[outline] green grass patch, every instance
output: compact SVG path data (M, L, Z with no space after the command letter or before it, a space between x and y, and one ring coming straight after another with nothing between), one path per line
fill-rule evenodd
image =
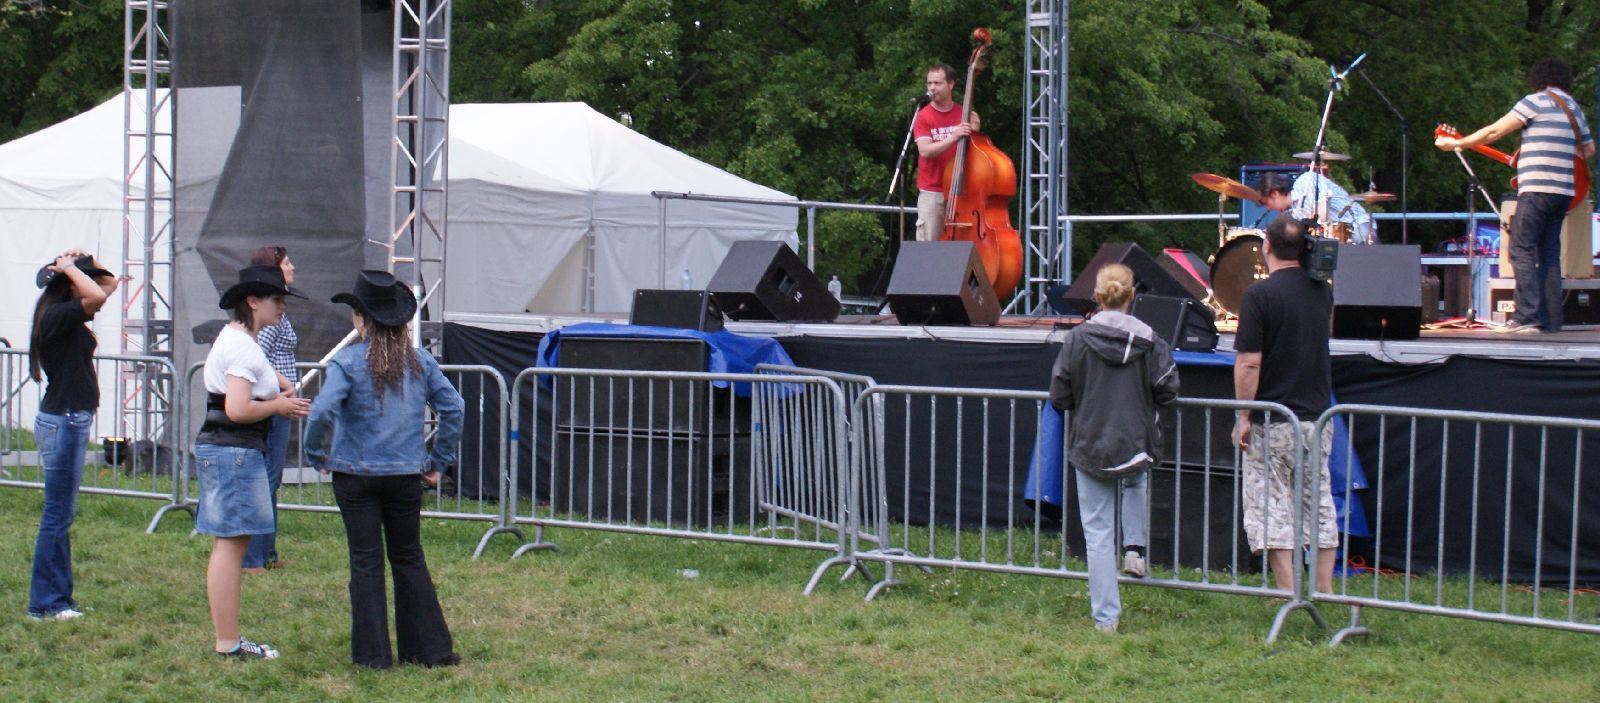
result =
M24 614L30 556L40 498L36 491L0 488L0 554L10 566L0 571L0 587L13 605L0 615L0 687L10 700L805 700L1235 699L1251 693L1278 699L1592 700L1600 697L1600 637L1372 610L1364 617L1379 635L1328 649L1326 635L1298 614L1272 648L1262 643L1276 605L1263 599L1134 587L1124 588L1123 633L1105 636L1091 628L1085 585L1080 581L940 570L932 576L901 568L905 584L866 604L864 581L828 578L810 598L799 590L824 553L569 530L547 532L563 549L508 560L516 540L498 536L480 562L469 557L486 524L425 520L424 539L443 605L465 663L454 669L399 668L388 672L359 671L349 664L346 552L342 527L334 514L285 513L279 544L289 568L245 578L243 632L282 648L285 658L274 662L229 663L212 656L203 577L210 541L187 536L193 523L183 514L170 518L154 536L141 531L158 503L85 494L73 529L78 597L90 613L72 623L32 623ZM1329 621L1343 622L1345 611L1328 608Z

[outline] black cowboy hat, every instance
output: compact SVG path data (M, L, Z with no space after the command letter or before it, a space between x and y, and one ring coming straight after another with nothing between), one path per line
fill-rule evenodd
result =
M74 261L75 266L92 279L115 276L111 272L93 265L94 261L92 256L85 255L77 257ZM42 289L55 282L68 280L63 272L50 270L54 263L54 261L40 268L36 276L36 286Z
M224 292L218 304L221 309L232 309L247 297L252 296L290 295L304 299L306 297L298 291L286 285L281 267L273 265L253 265L240 270L238 275L239 281Z
M353 291L348 293L340 293L332 297L332 302L349 305L364 316L388 327L398 327L407 323L413 316L417 308L417 300L410 288L386 271L364 270L357 277Z

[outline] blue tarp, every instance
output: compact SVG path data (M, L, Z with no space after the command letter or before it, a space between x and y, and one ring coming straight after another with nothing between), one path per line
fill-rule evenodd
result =
M559 367L560 341L562 335L589 338L684 339L700 340L706 344L708 351L707 371L711 373L753 373L758 364L794 366L793 361L779 344L771 338L744 336L725 331L709 332L678 328L600 323L581 323L550 331L541 338L537 354L537 366L541 368ZM749 391L748 384L736 384L736 394L747 395ZM714 382L715 387L725 387L726 382Z
M1063 466L1063 415L1047 402L1041 411L1036 440L1024 489L1024 500L1042 500L1061 509ZM1351 482L1349 487L1352 492L1366 489L1368 485L1358 457L1348 452L1348 436L1343 417L1336 417L1334 423L1332 445L1329 449L1330 479L1340 527L1344 528L1348 517L1348 534L1355 536L1367 536L1369 532L1363 509L1358 497L1352 494L1348 516L1345 501L1346 466L1350 469ZM1174 359L1179 365L1232 366L1234 354L1174 351ZM1040 465L1048 468L1041 472Z

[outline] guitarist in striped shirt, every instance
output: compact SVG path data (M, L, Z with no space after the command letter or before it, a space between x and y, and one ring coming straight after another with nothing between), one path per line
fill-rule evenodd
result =
M1571 67L1561 59L1547 58L1533 64L1528 80L1534 92L1526 95L1501 119L1463 138L1439 136L1434 144L1444 151L1472 148L1494 142L1521 129L1522 141L1516 160L1518 198L1513 220L1510 258L1516 278L1515 311L1506 324L1494 331L1525 334L1560 331L1562 322L1560 256L1561 232L1569 205L1588 196L1577 192L1580 182L1586 189L1589 179L1587 159L1594 157L1596 146L1580 107L1570 93Z

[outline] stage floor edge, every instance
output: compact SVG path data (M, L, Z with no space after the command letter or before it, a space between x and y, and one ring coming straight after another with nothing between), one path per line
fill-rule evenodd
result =
M1417 340L1333 339L1329 350L1335 354L1362 354L1397 363L1431 363L1456 355L1506 359L1545 360L1600 359L1600 330L1592 326L1568 329L1556 334L1508 335L1485 330L1424 330ZM726 330L740 334L771 337L799 336L845 338L930 339L970 342L1021 343L1055 342L1081 319L1060 317L1007 316L998 326L901 326L890 316L843 316L833 323L771 322L726 322ZM444 321L500 331L541 333L575 324L597 322L627 324L626 313L488 313L446 312ZM1233 334L1223 333L1217 351L1233 351Z

